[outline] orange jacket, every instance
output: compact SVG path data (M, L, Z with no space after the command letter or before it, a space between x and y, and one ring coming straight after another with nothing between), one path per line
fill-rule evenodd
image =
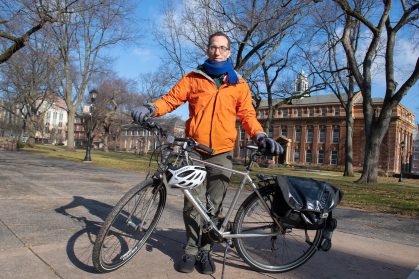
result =
M233 149L237 134L235 126L236 119L238 116L246 132L253 138L258 132L263 132L263 129L257 120L255 111L252 105L252 100L250 90L246 82L239 75L239 84L232 85L222 84L218 90L213 80L204 72L198 68L187 74L164 96L159 100L153 103L156 107L156 112L153 117L161 116L174 110L187 101L189 102L189 118L186 122L186 128L185 133L187 137L191 137L198 142L215 150L215 154L226 152Z

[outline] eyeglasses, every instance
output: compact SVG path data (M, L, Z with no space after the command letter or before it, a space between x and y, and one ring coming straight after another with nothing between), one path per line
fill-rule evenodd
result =
M221 52L219 53L224 53L228 50L230 49L224 46L219 47L213 46L209 46L209 48L208 48L211 52L215 53L217 50L217 49Z

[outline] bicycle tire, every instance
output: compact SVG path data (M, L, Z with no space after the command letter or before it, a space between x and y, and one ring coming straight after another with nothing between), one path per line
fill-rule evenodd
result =
M93 265L99 272L104 273L116 270L129 261L142 247L155 228L160 218L164 208L166 199L166 189L164 185L160 186L153 183L153 179L148 179L134 187L128 192L121 199L112 210L103 224L95 241L92 255ZM127 222L131 212L132 214L131 223ZM148 208L148 214L144 217L147 211ZM143 227L140 226L143 221ZM153 202L153 196L155 197Z
M275 238L271 237L234 238L234 243L237 251L241 258L251 267L259 272L276 273L286 272L296 268L305 263L316 251L322 235L322 230L307 231L312 243L311 245L306 242L305 230L297 229L293 228L285 231ZM265 209L256 193L252 193L241 205L236 215L233 226L233 233L238 234L249 232L252 233L268 233L280 230ZM275 189L275 185L269 185L259 189L261 195L270 208Z

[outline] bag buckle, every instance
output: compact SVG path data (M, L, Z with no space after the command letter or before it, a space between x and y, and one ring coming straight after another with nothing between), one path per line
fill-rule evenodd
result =
M329 214L330 213L322 213L321 216L321 218L327 218Z

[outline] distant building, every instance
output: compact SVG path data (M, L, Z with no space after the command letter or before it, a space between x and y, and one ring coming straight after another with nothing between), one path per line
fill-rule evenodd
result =
M268 130L268 136L273 138L283 146L285 150L284 154L276 157L265 157L266 162L280 164L304 165L328 168L344 169L345 163L346 114L337 97L333 94L328 95L318 95L295 100L290 104L281 105L274 113L271 126ZM415 114L399 103L393 110L389 129L382 142L380 149L379 170L383 172L400 173L402 161L404 171L411 170L410 160L412 156L413 134L415 128L414 121ZM366 137L361 93L359 91L355 96L353 111L354 115L353 150L353 163L354 169L362 169L364 162ZM235 143L234 154L235 159L244 159L245 155L249 156L250 151L245 148L246 143L251 145L252 141L237 120L236 125L238 136ZM262 101L257 111L257 117L262 126L266 120L268 113L267 99ZM373 98L373 106L377 114L382 110L383 98ZM295 89L308 88L302 71L297 79L302 83ZM403 140L407 144L402 159L400 144Z
M164 145L164 142L159 142L158 136L150 131L140 128L135 128L133 129L125 130L125 132L121 134L120 139L121 137L120 147L127 150L135 151L139 153L143 153L152 152L159 149L157 148L161 145ZM172 119L158 118L154 120L162 127L166 128L171 134L177 137L185 137L185 121L178 117Z
M418 124L412 146L412 165L411 172L414 173L419 173L419 124Z
M67 132L68 116L66 108L66 104L64 100L60 97L56 97L52 103L44 101L41 105L41 111L45 113L43 113L43 118L40 122L37 128L36 137L37 143L42 141L54 144L64 143L62 144L67 145Z

